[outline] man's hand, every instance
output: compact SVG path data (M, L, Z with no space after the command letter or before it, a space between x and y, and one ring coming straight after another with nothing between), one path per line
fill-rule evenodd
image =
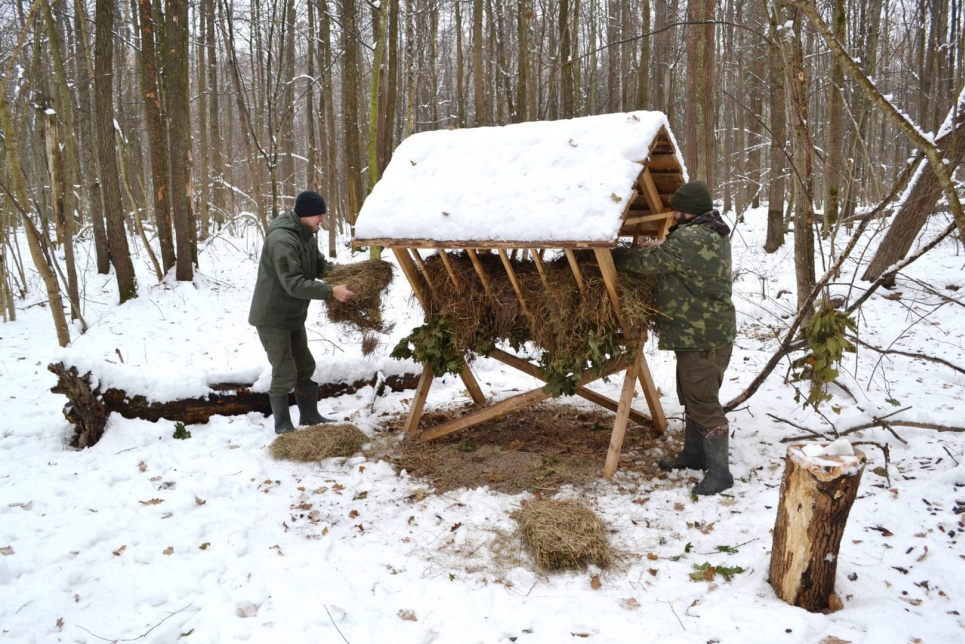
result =
M332 295L336 299L341 302L345 302L351 298L356 294L348 289L344 284L340 284L333 287Z
M664 243L665 238L660 238L658 239L650 239L639 243L639 247L644 248L653 247L658 246Z

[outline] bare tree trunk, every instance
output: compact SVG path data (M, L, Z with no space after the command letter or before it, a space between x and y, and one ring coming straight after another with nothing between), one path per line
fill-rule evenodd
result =
M224 193L225 165L220 121L220 92L218 84L218 71L219 63L217 56L215 23L216 17L216 0L203 0L203 10L206 15L205 28L206 26L205 42L207 54L208 122L209 165L211 188L211 206L214 212L214 221L217 228L224 223L225 205Z
M637 83L637 89L635 105L635 109L650 109L650 74L651 52L651 36L649 36L651 29L650 0L644 0L641 4L641 23L640 54Z
M120 174L117 163L115 143L112 87L113 69L113 3L109 0L97 0L95 18L95 112L94 116L97 138L98 158L101 180L103 205L111 263L114 267L121 304L137 296L137 284L124 227L124 216L119 184Z
M359 79L359 57L356 20L356 0L341 0L342 45L344 54L342 84L343 135L345 151L344 155L346 171L347 195L348 200L346 218L354 233L354 223L363 199L363 192L361 170L361 149L359 139L359 111L358 98L361 87Z
M191 125L189 104L188 43L188 6L186 0L166 0L167 5L165 30L166 94L170 148L171 180L171 201L176 240L176 277L178 281L193 281L196 241L191 197Z
M488 124L484 86L483 63L483 8L484 0L474 0L473 5L472 28L473 85L474 89L474 125L483 126Z
M517 21L517 40L518 44L517 65L517 101L516 122L524 122L532 119L536 116L530 111L531 93L533 89L531 85L532 81L530 77L530 45L528 35L528 22L531 11L531 0L518 0L516 13Z
M167 136L161 111L162 102L157 81L157 63L154 22L150 0L138 0L140 12L141 46L141 89L144 101L145 120L150 156L155 220L163 270L166 274L175 264L176 256L174 247L172 222L170 209L169 166Z
M455 19L456 41L456 92L457 114L457 127L464 127L466 124L466 119L465 108L466 100L464 82L465 69L463 35L463 27L461 9L462 2L454 2Z
M768 194L767 230L764 250L768 253L773 253L784 244L785 229L784 224L784 210L786 195L786 158L785 154L787 121L786 114L786 90L780 50L778 44L779 37L777 16L772 14L769 18L769 32L772 43L769 49L770 111L770 125L771 135L769 147L770 167L770 176Z
M844 70L834 58L830 62L830 82L828 86L828 99L826 137L826 160L824 168L824 178L826 187L824 209L824 228L829 229L838 221L842 188L846 171L844 160ZM833 0L833 29L836 37L841 41L845 42L846 15L845 0Z
M619 23L618 19L620 4L619 0L608 0L606 7L606 17L605 15L607 50L607 93L606 110L611 113L620 111L621 84L620 71L620 48L617 44L619 37Z

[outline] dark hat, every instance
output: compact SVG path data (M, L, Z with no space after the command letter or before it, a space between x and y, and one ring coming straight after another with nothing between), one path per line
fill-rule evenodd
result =
M692 180L676 190L671 199L671 206L672 210L695 215L700 215L714 209L712 197L709 189L705 182L698 180Z
M296 196L294 210L295 214L301 217L309 217L328 213L326 204L322 196L315 192L311 191L304 191Z

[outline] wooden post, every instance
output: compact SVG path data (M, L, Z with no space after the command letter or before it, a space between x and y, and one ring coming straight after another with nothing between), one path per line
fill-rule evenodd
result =
M839 547L851 507L856 497L866 458L864 453L851 447L845 439L839 439L828 450L826 445L812 444L790 445L787 451L785 472L781 486L779 506L773 536L769 582L779 597L788 603L812 612L827 610L833 594Z

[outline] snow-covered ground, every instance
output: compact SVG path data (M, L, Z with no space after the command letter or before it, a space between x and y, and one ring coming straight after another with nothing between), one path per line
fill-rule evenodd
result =
M965 376L937 363L862 350L846 358L833 404L819 414L796 403L782 364L745 406L731 414L733 495L692 500L686 472L642 484L620 473L588 490L564 490L561 496L579 496L606 521L621 558L612 569L557 573L539 572L514 536L512 513L529 494L510 496L483 488L414 496L426 483L360 456L311 464L274 461L265 449L275 437L270 420L258 414L212 418L208 424L189 426L190 440L174 440L174 423L129 420L113 415L99 444L82 452L67 447L72 428L60 412L67 398L50 392L55 380L46 365L61 358L94 366L115 384L162 399L205 391L207 383L250 379L267 389L267 363L247 315L260 244L260 236L250 230L221 232L200 248L200 267L194 283L155 283L143 252L136 255L140 297L118 307L114 278L94 273L92 259L84 258L83 295L88 333L72 328L72 346L59 349L40 281L30 268L30 292L18 303L17 320L0 327L0 640L15 642L176 642L572 642L953 642L965 640L965 435L899 426L853 433L847 437L890 446L889 487L880 450L865 446L870 459L841 545L836 590L845 607L832 615L812 614L781 602L766 581L786 437L802 433L774 416L822 432L831 420L840 430L910 407L892 418L959 427L965 425ZM903 273L896 291L874 294L859 316L861 338L872 345L934 356L965 367L962 252L949 240ZM765 210L754 210L733 238L739 336L722 397L728 400L745 389L773 351L796 303L791 248L763 254ZM387 315L396 326L377 353L363 358L358 337L328 323L321 303L311 307L309 331L321 381L408 369L386 355L422 319L400 271L391 289ZM346 419L371 435L391 415L402 413L412 392L389 393L375 400L369 389L320 403L322 413ZM648 345L646 354L675 433L682 427L673 385L673 356ZM489 396L500 397L533 384L501 364L480 357L472 367ZM429 409L465 399L461 380L446 376L430 389ZM744 568L730 580L692 581L693 566L704 562ZM849 296L854 264L849 263L833 292ZM607 390L616 398L619 378Z

